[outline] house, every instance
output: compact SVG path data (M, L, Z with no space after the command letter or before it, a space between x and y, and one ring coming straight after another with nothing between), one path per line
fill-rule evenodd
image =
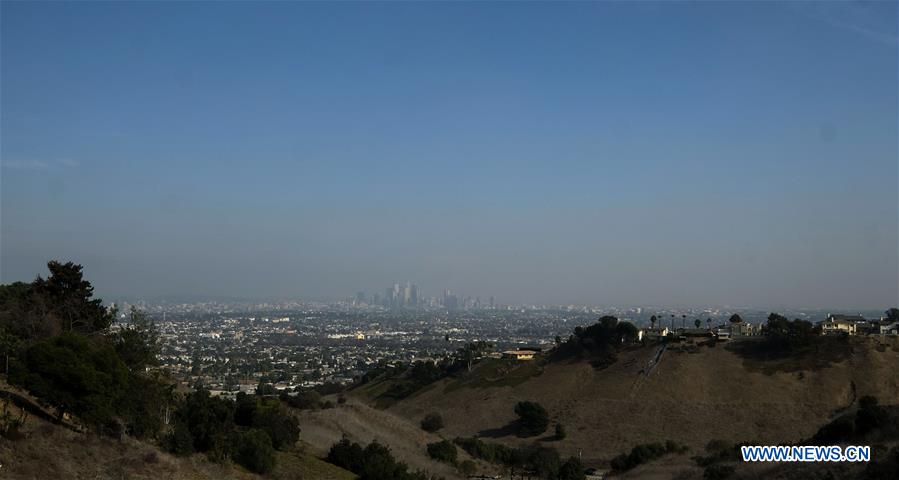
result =
M822 333L830 335L838 334L855 335L857 332L857 327L859 323L864 323L865 319L860 315L848 316L850 315L840 315L830 314L825 321L820 322Z
M880 325L880 334L882 335L899 336L899 321L891 323L885 323Z
M662 328L650 329L643 330L642 333L643 333L642 338L652 341L653 340L660 340L666 338L670 331L667 326Z
M731 338L732 337L742 337L753 336L758 334L758 330L754 324L743 321L745 322L730 323L729 328Z
M512 350L503 352L503 357L522 361L529 360L533 360L536 352L532 350Z

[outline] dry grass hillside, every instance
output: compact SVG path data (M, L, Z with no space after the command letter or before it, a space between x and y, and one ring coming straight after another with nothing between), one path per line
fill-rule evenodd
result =
M420 429L417 421L411 421L387 411L375 409L353 399L337 408L311 411L307 410L299 413L301 428L300 439L306 443L313 446L310 452L320 456L326 455L329 447L346 435L352 441L366 444L375 440L389 446L397 459L409 465L411 470L423 470L435 475L449 479L465 478L456 469L446 464L431 460L426 451L426 444L441 440L441 435L428 433ZM479 462L478 469L485 473L494 471L494 467ZM470 459L464 452L459 450L459 461Z
M264 479L353 480L355 475L323 461L308 453L308 446L298 446L294 452L278 452L277 467L271 475L264 477L248 472L234 463L220 464L211 462L199 454L186 458L176 457L162 451L152 445L128 438L121 441L96 435L77 433L29 415L21 431L25 438L14 441L0 438L0 478L28 480L63 479L105 480L144 479L201 480L255 480Z
M486 361L465 378L440 380L436 385L389 407L386 411L416 424L427 412L438 411L447 420L443 435L494 437L496 441L514 445L535 440L516 438L508 427L515 418L514 405L521 400L538 401L547 408L554 422L562 422L568 430L567 438L559 442L542 439L565 455L582 455L586 465L598 465L642 442L673 440L690 446L693 451L700 451L711 438L734 442L754 440L766 443L797 441L814 433L819 427L863 395L875 395L884 404L899 404L899 341L852 338L836 355L813 355L801 360L750 360L721 345L686 349L668 348L647 376L641 373L658 351L658 346L639 347L621 353L616 364L599 371L584 361L523 365L509 368L498 361Z

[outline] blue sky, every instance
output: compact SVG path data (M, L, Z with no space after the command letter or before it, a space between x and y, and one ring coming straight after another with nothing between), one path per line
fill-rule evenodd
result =
M685 3L3 3L0 54L0 158L2 165L1 281L32 279L51 257L81 262L102 296L184 294L265 297L339 298L411 279L432 296L446 289L508 301L779 307L876 308L897 304L897 3L729 2Z

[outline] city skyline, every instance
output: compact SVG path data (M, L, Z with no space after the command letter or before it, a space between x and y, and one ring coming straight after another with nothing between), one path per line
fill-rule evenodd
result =
M683 3L390 3L386 4L252 3L3 3L0 18L0 282L31 281L52 258L82 263L101 297L216 296L251 298L341 299L361 290L381 293L397 279L413 279L437 297L443 289L499 297L505 304L736 305L759 308L881 309L899 302L899 198L897 194L897 6L895 2Z

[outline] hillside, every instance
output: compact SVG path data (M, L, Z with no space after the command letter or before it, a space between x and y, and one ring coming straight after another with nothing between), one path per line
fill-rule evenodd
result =
M50 478L88 479L153 479L164 478L180 480L250 480L266 478L270 479L349 480L356 478L352 473L325 462L312 454L312 449L302 443L291 452L277 452L277 464L274 472L266 476L256 475L233 463L222 464L211 462L201 453L187 457L176 457L152 445L125 436L121 441L93 434L78 433L29 414L21 431L25 438L13 441L0 438L0 479L40 480Z
M425 470L432 474L449 479L464 478L456 469L446 464L435 461L429 458L425 449L425 444L439 441L443 435L431 434L421 430L417 421L412 421L390 412L376 409L357 401L352 400L336 408L310 411L306 410L298 414L302 428L300 435L301 441L313 446L309 452L321 456L326 455L329 447L346 435L350 440L365 444L375 440L381 443L388 445L397 459L408 464L412 470ZM495 468L482 462L478 466L482 472L492 472ZM460 462L470 458L460 451Z
M782 360L774 361L750 360L721 345L686 349L668 348L648 375L640 373L659 352L659 346L638 347L621 352L617 362L601 371L582 361L507 366L503 360L487 360L463 378L449 378L388 407L386 411L416 424L427 412L438 411L447 421L443 434L448 437L481 435L511 445L530 443L535 439L517 439L508 426L515 420L514 405L521 400L534 400L547 407L553 422L562 422L568 429L566 440L547 442L565 455L582 455L585 465L600 465L637 444L668 439L690 446L693 451L700 451L711 438L734 442L754 440L765 443L793 442L807 437L862 395L874 395L886 404L899 404L899 378L894 371L899 362L899 342L860 338L849 340L842 354L828 358L824 354L800 361Z

